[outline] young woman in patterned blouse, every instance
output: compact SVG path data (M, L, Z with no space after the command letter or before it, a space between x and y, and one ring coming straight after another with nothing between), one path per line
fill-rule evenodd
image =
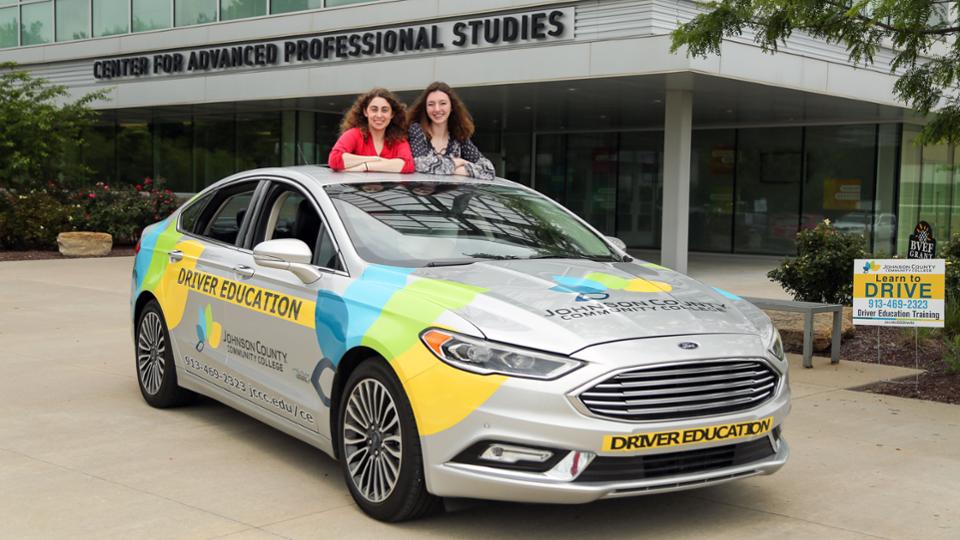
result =
M409 111L409 120L408 137L417 172L437 174L452 174L484 179L492 179L495 175L494 167L490 161L482 155L470 139L474 132L475 126L471 115L456 93L444 82L434 82L423 91Z
M337 171L371 172L393 172L410 173L414 172L414 165L409 144L406 139L405 109L393 93L383 88L376 88L359 96L341 121L341 135L329 155L328 162L330 168Z

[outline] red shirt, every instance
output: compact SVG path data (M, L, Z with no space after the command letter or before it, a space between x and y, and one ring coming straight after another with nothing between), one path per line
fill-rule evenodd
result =
M340 136L328 157L328 166L335 171L342 171L345 167L342 155L348 153L364 156L378 156L384 159L401 158L405 163L400 173L411 173L415 171L414 162L409 144L406 140L393 144L385 142L381 152L377 154L372 137L364 137L362 131L358 128L351 128Z

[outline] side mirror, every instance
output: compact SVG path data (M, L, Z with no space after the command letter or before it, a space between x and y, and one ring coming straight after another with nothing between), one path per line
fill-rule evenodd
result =
M627 247L624 241L616 237L612 236L605 236L606 240L611 244L620 250L626 252Z
M278 239L263 242L255 246L253 252L255 262L260 266L290 271L298 277L305 284L313 283L321 278L322 274L318 269L311 265L312 255L311 249L303 241L296 239Z

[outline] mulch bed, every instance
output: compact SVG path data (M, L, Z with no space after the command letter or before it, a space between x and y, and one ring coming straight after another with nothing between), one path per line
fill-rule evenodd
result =
M912 376L888 382L880 382L856 389L866 392L954 404L960 404L960 373L949 373L947 363L944 359L948 352L939 331L919 329L916 349L914 345L914 329L909 328L872 327L858 327L854 336L843 340L840 356L842 360L878 364L878 328L879 332L879 363L883 365L893 365L924 370L918 377Z
M5 261L39 260L54 259L71 259L76 257L65 257L57 251L0 251L0 262ZM108 257L125 257L134 255L134 248L130 246L113 247Z

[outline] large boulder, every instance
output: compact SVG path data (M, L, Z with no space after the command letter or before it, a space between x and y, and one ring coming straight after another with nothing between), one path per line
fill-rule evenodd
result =
M784 347L786 350L801 352L803 346L804 314L799 313L769 310L764 310L770 317L775 327L780 331ZM833 317L833 313L820 313L813 316L813 351L818 352L829 351L831 344ZM852 311L850 307L843 307L843 313L841 334L843 338L853 337L855 330L852 320Z
M112 248L112 237L109 233L91 232L62 232L57 237L57 242L60 253L66 257L94 257L105 256L109 254Z

